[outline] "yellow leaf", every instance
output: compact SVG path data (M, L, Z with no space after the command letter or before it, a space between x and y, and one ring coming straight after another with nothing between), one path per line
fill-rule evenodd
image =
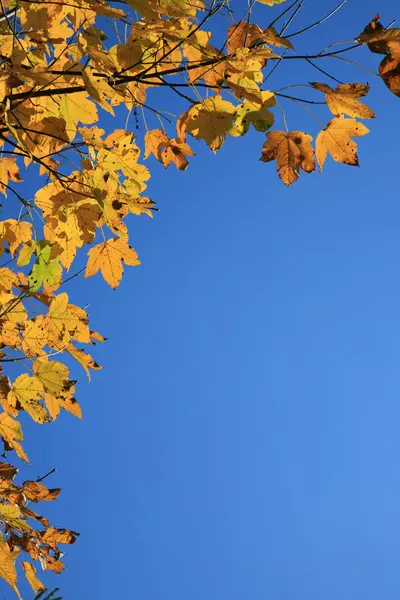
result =
M161 129L152 129L154 130L147 131L145 135L145 150L144 159L148 158L152 153L160 161L160 150L161 146L169 143L169 139L165 132Z
M21 512L18 506L10 504L1 504L0 502L0 519L2 519L6 520L18 518L20 516Z
M353 119L349 119L342 116L333 119L329 122L326 128L319 133L316 139L316 156L321 172L328 153L332 156L335 161L353 166L358 166L357 145L351 138L366 135L369 131L363 124Z
M325 84L315 82L310 84L326 95L326 102L331 112L336 116L343 114L353 117L366 118L375 118L375 113L369 107L359 102L358 98L365 96L369 91L369 86L356 83L342 84L337 86L336 91Z
M219 97L214 98L210 97L199 104L193 105L188 111L181 125L186 130L190 133L197 139L203 139L214 153L221 147L232 126L236 113L236 109L230 102L223 100Z
M288 133L280 131L274 131L267 134L267 140L264 144L260 161L269 162L276 159L277 163L277 169L279 176L285 185L290 185L297 180L301 169L308 173L315 171L314 151L310 143L312 139L311 136L299 131L295 131Z
M43 323L43 327L47 329L49 333L48 334L52 339L52 343L56 343L59 342L64 345L68 343L70 339L70 336L68 326L71 320L71 314L68 308L68 295L65 293L60 293L52 301L50 305L48 314L47 314Z
M44 361L36 360L33 365L33 369L37 378L38 378L46 391L56 396L63 391L68 381L69 371L68 367L62 363L55 361Z
M60 103L60 116L66 121L66 132L71 142L75 138L78 123L89 124L96 123L98 119L98 115L96 106L87 96L85 92L78 92L80 93L62 95Z
M60 403L58 399L56 397L49 393L45 392L43 395L46 407L53 421L56 419L60 412Z
M0 544L0 577L6 581L14 590L21 599L19 592L16 587L17 577L14 561L18 555L18 551L11 551L9 546L7 542L1 539Z
M115 94L113 88L107 84L106 78L95 76L89 68L87 68L83 71L82 76L83 80L88 93L102 108L114 116L114 110L107 102L107 100L113 99Z
M41 315L27 322L23 335L22 348L25 354L29 357L36 357L44 353L43 350L47 343L47 331L43 324L43 318Z
M100 270L106 282L114 289L118 286L121 280L123 272L122 262L130 266L139 266L140 262L134 249L128 245L126 241L118 238L111 238L111 239L90 249L88 253L89 257L86 268L85 277L89 277L95 274Z
M16 274L7 268L3 267L4 268L0 268L0 303L5 303L13 299L12 288L18 285L18 278Z
M43 583L35 576L36 570L32 564L28 562L22 561L22 565L27 580L35 593L46 589Z
M73 344L69 344L66 349L70 354L76 360L81 364L85 371L90 381L90 373L89 369L96 370L101 370L102 368L91 356L82 350L77 348Z
M0 413L0 435L10 446L16 450L18 456L23 460L29 462L28 458L24 452L20 443L23 439L22 429L20 423L5 413Z
M271 6L275 4L281 4L287 0L256 0L260 3L269 6Z
M32 233L32 224L24 221L18 221L14 219L9 219L5 221L0 221L0 240L8 242L11 256L13 257L17 249L23 242L27 242L31 239Z
M261 4L266 4L266 6L272 6L275 4L284 4L282 3L287 1L285 0L256 0Z
M15 406L10 404L8 397L8 395L11 389L10 384L9 378L6 376L0 376L0 402L3 409L6 413L14 417L18 416L18 410L16 410Z
M22 181L20 176L18 167L15 158L8 157L0 159L0 192L5 195L7 191L7 186L9 181L16 182Z
M49 422L49 417L44 407L40 402L42 396L44 391L42 383L38 377L30 377L28 374L24 373L15 380L12 385L12 389L8 395L8 400L11 405L16 406L17 400L21 406L32 418L36 422L41 424Z
M70 530L60 529L53 527L48 529L41 534L41 539L43 543L47 544L52 547L57 547L58 544L73 544L76 540L76 536L80 535Z

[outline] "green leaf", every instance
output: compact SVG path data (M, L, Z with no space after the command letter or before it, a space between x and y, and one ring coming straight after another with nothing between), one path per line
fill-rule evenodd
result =
M57 257L53 259L51 257L51 252L52 248L51 245L45 242L41 242L42 245L37 252L38 256L37 260L32 269L32 271L28 278L30 287L30 291L37 291L42 285L45 287L50 287L56 285L60 280L62 276L62 268L59 262L59 258Z

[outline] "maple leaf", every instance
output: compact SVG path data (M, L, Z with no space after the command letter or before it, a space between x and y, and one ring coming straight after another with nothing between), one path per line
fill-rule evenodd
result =
M23 437L22 430L20 423L16 421L11 417L4 412L0 414L0 435L8 446L15 449L19 457L27 462L29 462L28 458L19 442L23 441Z
M172 161L178 169L185 170L189 164L186 156L194 156L194 153L188 144L182 141L177 138L170 140L163 130L159 129L146 132L145 141L145 159L152 153L167 168Z
M59 544L73 544L76 540L79 534L70 530L55 528L57 527L51 527L41 534L41 540L48 545L56 549Z
M4 221L0 221L0 241L8 243L11 256L14 257L16 251L21 244L30 240L32 235L32 224L28 222L20 221L13 219L8 219Z
M321 171L329 152L335 161L352 166L358 166L357 145L350 137L358 137L366 134L370 131L362 124L354 119L350 119L340 116L333 119L329 122L325 129L320 132L316 139L316 157Z
M69 344L66 349L74 359L78 361L84 369L90 381L90 373L89 369L94 370L101 370L102 368L90 355L81 349L77 348L72 344Z
M9 157L0 159L0 192L6 195L7 186L10 181L14 182L18 182L22 181L19 173L19 169L15 158L10 158Z
M12 465L2 462L0 462L0 478L3 479L7 479L11 480L14 478L18 471L18 469Z
M386 85L394 95L400 97L400 60L395 59L389 55L383 59L379 67L379 73L381 77ZM400 53L398 58L400 59Z
M275 4L281 4L287 0L256 0L260 3L269 6L271 6Z
M22 561L21 563L27 580L34 592L38 592L46 590L46 588L42 582L37 578L36 574L36 570L30 562Z
M43 483L39 483L35 481L25 481L23 485L23 493L29 501L37 503L41 501L54 501L58 496L61 490L60 488L48 489Z
M267 140L264 144L260 160L264 162L277 161L277 169L279 176L285 185L291 185L298 179L301 169L308 173L315 170L314 150L311 145L312 137L309 135L299 131L295 131L288 133L280 131L274 131L267 134Z
M69 368L65 365L57 361L36 360L33 365L33 369L36 376L43 386L44 390L54 395L57 395L63 391L68 384Z
M280 47L285 47L285 48L294 50L293 46L289 39L279 36L276 30L273 26L271 26L264 30L263 29L260 39L268 44ZM259 0L257 1L261 2L264 0Z
M369 91L369 86L357 83L339 84L335 91L329 86L325 84L315 82L310 84L326 95L326 102L331 112L336 116L343 114L353 117L366 118L375 118L375 113L369 107L359 102L358 98L365 96Z
M30 291L35 292L43 285L44 288L55 289L58 287L62 276L62 268L59 262L59 257L52 257L52 247L48 242L37 249L37 260L34 265L31 273L29 277Z
M232 126L236 112L236 108L229 102L218 97L216 98L208 98L201 103L195 105L189 109L178 125L178 135L182 139L186 130L197 139L203 139L214 153L221 147Z
M113 90L108 84L106 79L95 75L93 73L90 69L85 69L82 74L82 77L88 93L102 108L114 116L114 110L107 101L113 98L114 95Z
M17 594L20 599L22 599L16 586L17 579L17 575L15 567L15 560L20 552L16 551L11 551L11 550L7 542L1 539L0 544L0 575L12 588Z
M28 321L23 332L22 349L26 356L31 357L36 357L44 354L43 349L46 345L48 341L48 336L43 323L43 317L41 316Z
M100 270L106 282L114 289L118 286L121 280L123 272L122 262L129 266L139 266L140 262L134 249L128 245L126 241L118 238L111 238L111 239L92 248L88 254L89 257L86 268L85 277L89 277L95 274Z
M49 422L49 417L46 410L40 402L42 396L44 391L41 380L37 376L30 377L28 374L24 373L17 378L12 384L12 388L8 395L8 402L11 406L15 407L19 405L31 416L34 421L41 424Z
M88 98L84 91L73 95L65 95L61 97L60 106L60 115L65 121L67 134L70 141L74 140L78 127L78 123L89 124L96 123L98 119L98 115L96 105Z
M237 108L235 121L234 122L233 127L229 132L231 136L243 135L247 132L251 123L258 132L265 132L274 124L274 115L267 108L275 105L275 98L273 94L268 92L262 92L264 99L263 104L259 104L246 100ZM269 93L269 97L265 95Z

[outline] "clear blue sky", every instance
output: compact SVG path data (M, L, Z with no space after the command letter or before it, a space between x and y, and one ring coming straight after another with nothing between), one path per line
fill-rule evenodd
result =
M110 339L94 353L104 369L80 387L78 397L85 413L83 423L66 415L50 427L29 429L26 447L33 464L23 472L32 479L57 466L49 485L64 487L60 501L44 508L57 524L82 532L78 543L66 551L67 573L50 581L60 586L65 600L139 599L146 600L398 600L400 593L400 442L400 200L398 190L399 165L400 101L369 75L333 61L324 65L346 80L374 83L369 102L379 118L369 124L372 133L360 141L360 169L337 165L329 160L322 175L305 176L289 190L278 181L274 166L258 162L263 135L230 141L216 157L200 144L185 174L150 163L154 174L148 192L161 209L153 220L132 220L132 243L142 258L143 267L128 270L118 291L111 291L99 277L74 283L69 292L73 301L89 304L92 325ZM379 9L385 24L400 15L396 0L350 0L337 18L307 38L316 51L334 40L354 37ZM288 109L289 128L317 132L317 125L305 112ZM316 18L335 3L307 1L297 26ZM315 71L292 71L290 81L327 80ZM359 52L361 60L377 67L380 56ZM1 598L13 595L0 583ZM326 123L329 112L319 112ZM281 83L283 72L271 85Z

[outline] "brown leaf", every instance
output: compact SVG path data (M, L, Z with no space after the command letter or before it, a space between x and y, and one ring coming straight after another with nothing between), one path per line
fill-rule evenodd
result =
M301 169L306 172L309 173L315 170L315 166L314 151L311 145L312 137L309 135L299 131L295 131L288 133L281 131L272 131L267 134L267 140L264 144L260 160L264 162L277 161L277 169L279 176L285 185L291 185L297 180Z
M379 72L384 82L391 92L400 98L400 61L395 59L390 56L386 56L382 61L379 67Z
M4 462L0 462L0 478L8 479L12 480L15 476L17 474L18 470L17 468L11 465Z
M61 490L60 488L52 489L48 489L43 483L39 483L34 481L26 481L23 485L23 491L25 495L28 500L36 503L42 501L51 501L55 500L58 496Z

